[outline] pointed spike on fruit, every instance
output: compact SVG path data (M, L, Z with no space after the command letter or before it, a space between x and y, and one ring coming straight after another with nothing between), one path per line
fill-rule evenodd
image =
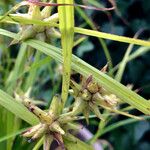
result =
M24 27L24 31L22 28L20 39L20 41L23 41L30 38L34 37L36 34L36 30L34 30L34 26L30 25L26 25L28 26Z
M14 96L17 101L22 102L22 101L19 94L16 93L16 90L14 93Z
M51 145L53 141L53 137L49 134L45 134L44 140L43 147L44 150L50 150Z
M73 115L77 115L77 114L81 113L86 106L86 102L81 99L80 97L77 97L75 100L72 112Z
M92 74L91 76L90 74L86 80L86 82L84 86L83 84L84 88L86 88L89 83L92 82L93 78Z
M89 105L91 109L100 120L104 121L104 117L103 119L101 112L100 114L99 107L98 106L92 103L89 103Z
M100 92L102 96L111 94L109 91L102 87L100 88Z
M104 95L106 94L102 95L101 94L97 92L97 94L96 92L93 96L93 102L98 105L102 105L110 107L117 107L115 106L119 103L117 102L120 102L120 98L119 100L114 94Z
M23 96L22 99L22 101L23 105L24 105L33 113L38 117L41 122L45 122L46 123L51 124L53 120L51 116L47 113L42 110L33 104L31 100L28 98Z
M61 38L61 33L54 28L53 27L51 28L47 28L45 32L46 32L47 39L48 37L50 40L54 38Z
M54 132L56 132L62 135L66 134L65 133L65 132L60 126L58 122L55 122L49 126L49 129Z
M66 137L64 138L71 142L76 143L77 143L77 139L71 134L70 133L66 133L64 136Z
M65 128L66 131L71 130L75 130L73 131L78 132L80 129L81 128L79 124L77 123L73 123L75 122L71 123L67 123L64 128ZM65 135L69 133L67 131Z
M33 7L32 10L31 15L31 19L35 19L40 20L42 19L40 8L40 7L36 5L32 5L29 7Z
M70 87L72 88L73 92L73 96L76 97L78 96L80 89L81 91L81 86L77 83L75 81L71 80L70 83Z
M74 111L70 111L70 112L65 113L61 115L60 116L58 119L58 121L62 123L66 123L66 120L70 119L70 117L74 116L75 112L74 114ZM65 119L64 120L64 118L65 118Z
M41 126L37 131L32 137L31 139L34 140L38 139L38 138L43 136L47 129L47 125L46 124L42 124Z
M15 39L11 41L8 47L9 47L13 45L17 44L21 41Z
M108 68L108 62L100 71L104 73L106 73Z
M108 107L111 106L109 107L113 107L117 105L119 100L116 96L117 95L111 94L109 95L107 95L103 96L103 97L106 102L106 106L108 103Z
M79 97L76 97L75 101L72 108L72 111L71 111L67 113L62 114L59 119L60 120L62 120L66 117L73 117L81 113L82 113L83 109L86 108L87 104L86 106L86 102Z
M41 15L43 19L50 17L52 9L51 7L47 6L45 6L41 12Z
M76 83L74 80L69 81L71 82L70 85L72 89L75 88L79 91L81 90L81 88L80 84Z
M44 19L45 22L57 23L59 20L59 18L58 13L57 13L53 14L53 15L49 17Z
M88 126L89 124L89 110L90 112L89 108L85 108L87 109L84 109L83 114L85 117L85 119Z
M59 117L58 121L62 124L68 123L74 121L74 120L78 120L79 117L77 116L69 116L69 114L64 117ZM67 113L66 112L66 114L67 114Z
M60 95L58 94L56 94L53 98L51 102L49 110L49 114L53 116L55 118L56 118L61 114L62 106L62 100Z
M95 104L100 104L104 102L104 99L102 95L98 92L92 95L94 96L92 98L93 102L97 103Z
M26 97L30 97L30 95L32 88L30 86L26 92L25 92L24 96Z
M28 137L32 137L38 130L39 129L40 129L42 125L40 124L37 125L32 127L27 130L21 134L23 135L21 136Z
M45 6L41 12L42 19L44 19L50 17L52 9L52 7L46 6L46 8Z
M57 141L59 146L60 146L61 150L66 150L65 147L62 135L58 133L54 133L54 137L56 141Z

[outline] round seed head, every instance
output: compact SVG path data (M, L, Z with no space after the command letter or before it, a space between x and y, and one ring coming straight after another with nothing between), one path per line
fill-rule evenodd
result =
M95 93L99 91L99 87L97 83L92 81L88 83L87 88L91 93Z
M81 90L81 96L83 100L89 101L90 100L92 96L90 92L86 89L85 88L82 92Z

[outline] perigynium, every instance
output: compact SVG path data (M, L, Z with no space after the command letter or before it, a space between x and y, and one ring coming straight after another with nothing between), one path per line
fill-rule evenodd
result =
M36 116L39 118L40 123L30 128L26 131L22 133L22 136L27 138L31 141L35 140L39 138L44 137L44 150L49 150L52 142L54 140L56 140L63 150L64 148L65 150L65 144L64 146L63 138L70 140L72 139L72 135L70 134L69 130L72 129L71 123L72 121L77 119L76 115L75 117L73 117L68 115L62 118L61 114L61 110L62 104L61 98L59 95L55 95L52 100L50 107L48 111L44 111L42 110L38 107L34 105L30 99L24 96L21 96L17 95L18 99L19 97L23 104L23 105L27 107L29 111L30 111ZM61 115L61 120L60 118Z

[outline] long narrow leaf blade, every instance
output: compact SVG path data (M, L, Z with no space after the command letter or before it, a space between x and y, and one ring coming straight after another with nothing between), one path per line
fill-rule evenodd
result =
M85 62L79 58L73 55L72 60L72 69L86 76L87 76L90 74L92 74L95 79L98 83L109 91L115 94L125 102L129 104L135 108L148 115L150 114L150 103L146 100L134 92L130 90L126 87L98 70ZM62 57L60 49L57 48L48 44L35 40L30 40L26 43L33 47L48 55L52 57L58 61L62 63Z
M130 38L123 36L116 35L102 32L90 30L82 28L75 27L74 30L75 34L76 33L92 36L100 38L102 38L116 41L121 42L132 44L139 45L143 46L150 47L150 42L148 41L137 39ZM14 15L15 14L10 14L11 18L7 17L5 19L3 22L6 23L11 23L18 24L19 21L19 23L28 24L37 24L43 26L50 26L48 25L58 27L58 24L54 23L51 23L43 21L31 19L28 19L16 16L16 14ZM2 17L4 16L0 16L0 20ZM14 20L16 21L11 21ZM69 7L68 5L67 7Z
M92 74L96 81L102 86L109 91L115 94L125 102L129 104L135 108L148 115L150 115L150 102L149 102L139 95L134 92L130 90L126 87L98 70L85 62L79 58L73 55L72 60L72 69L86 76L87 76L90 74ZM46 54L47 55L52 57L59 62L63 63L62 57L61 50L58 48L43 42L36 40L29 40L25 42L25 43ZM5 35L5 30L1 29L0 30L0 34ZM10 36L12 36L11 32L10 31ZM7 31L6 31L7 33L9 32ZM7 36L9 36L8 33ZM16 36L13 37L16 38Z
M74 7L70 6L60 6L59 8L58 6L59 22L59 26L61 33L61 43L62 47L63 61L63 76L62 91L62 95L63 105L65 105L65 102L68 96L68 93L70 80L71 66L72 50L74 38ZM59 3L73 4L73 0L57 0L58 4Z
M17 116L30 124L34 125L38 123L39 122L37 118L30 112L21 104L14 99L6 93L4 91L0 90L0 105L4 107L8 110L13 113Z
M141 39L130 38L122 36L112 34L96 31L90 30L82 28L77 27L76 26L74 30L77 34L78 33L91 36L97 37L105 39L108 39L121 42L133 44L139 45L146 46L150 47L150 43L149 41L139 40Z

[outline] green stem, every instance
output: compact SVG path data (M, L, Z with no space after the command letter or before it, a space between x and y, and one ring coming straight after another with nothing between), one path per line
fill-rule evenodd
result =
M37 143L34 147L33 150L39 150L39 148L43 145L44 137L42 137Z

